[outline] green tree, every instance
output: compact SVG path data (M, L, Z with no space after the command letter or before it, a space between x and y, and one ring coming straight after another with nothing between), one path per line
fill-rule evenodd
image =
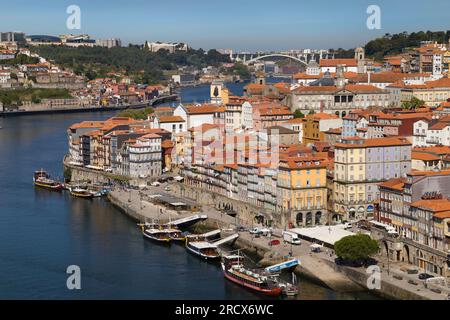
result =
M132 118L138 120L143 120L147 119L148 115L152 113L153 113L153 109L150 107L148 107L144 109L128 109L121 111L118 115L119 117L123 117Z
M416 97L412 97L409 101L405 101L402 103L402 107L403 109L414 110L425 105L425 103L424 101L419 99Z
M64 169L64 178L65 182L69 182L71 181L72 173L71 169L67 167L67 168Z
M296 109L293 114L294 116L294 118L303 118L306 116L299 110L301 109Z
M337 256L347 261L354 261L363 260L367 259L377 253L379 249L378 243L369 236L365 234L358 234L356 235L347 236L336 242L334 246L335 250Z
M314 115L315 113L316 112L312 109L311 109L308 114L309 115Z

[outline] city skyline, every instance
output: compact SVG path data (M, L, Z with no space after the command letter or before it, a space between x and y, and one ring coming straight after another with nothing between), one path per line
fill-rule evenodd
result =
M89 2L82 0L75 2L66 0L55 3L47 0L36 3L24 0L20 0L8 5L9 14L2 18L0 26L3 31L21 31L27 34L45 34L56 35L69 33L78 34L86 33L97 39L120 38L123 44L143 44L146 40L151 41L185 42L194 48L230 48L236 51L277 50L285 50L303 48L321 49L338 48L351 48L362 46L371 40L387 33L426 31L437 31L450 29L446 14L450 8L449 2L437 0L441 9L437 13L429 4L402 0L392 3L382 0L376 2L364 0L353 1L345 4L328 1L321 3L285 0L275 6L281 9L277 12L271 9L273 5L265 0L259 1L257 6L253 3L240 4L234 0L230 0L227 4L206 2L202 0L191 3L175 0L169 2L157 1L147 2L139 0L133 1L133 5L125 8L117 1L103 1ZM381 12L381 29L369 30L366 25L368 5L379 5ZM70 30L66 26L66 21L69 15L66 11L69 5L78 5L81 10L81 29ZM280 10L288 5L292 10ZM400 10L405 14L401 16L395 13ZM42 20L36 27L37 19Z

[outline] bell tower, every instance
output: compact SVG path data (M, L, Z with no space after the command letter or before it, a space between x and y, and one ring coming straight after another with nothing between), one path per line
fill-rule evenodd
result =
M222 98L224 87L224 86L223 82L219 79L216 79L211 83L210 88L210 99L212 104L222 104L223 102Z
M355 59L357 63L357 71L359 74L364 73L365 73L365 52L364 48L360 47L355 49Z

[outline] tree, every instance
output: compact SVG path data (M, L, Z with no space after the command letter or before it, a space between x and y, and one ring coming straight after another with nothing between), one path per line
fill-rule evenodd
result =
M296 109L293 114L294 114L294 118L303 118L306 116L299 110L301 109Z
M402 103L402 107L403 109L414 110L425 105L425 102L415 97L412 97L411 100L407 101L405 101Z
M379 247L377 241L373 240L368 235L364 234L356 234L358 235L347 236L336 242L334 246L336 255L344 260L349 261L359 261L368 259L379 251Z
M308 114L309 115L314 115L315 113L316 112L312 109L311 109Z
M64 170L64 181L66 182L70 182L71 180L72 174L72 170L68 167L67 166Z

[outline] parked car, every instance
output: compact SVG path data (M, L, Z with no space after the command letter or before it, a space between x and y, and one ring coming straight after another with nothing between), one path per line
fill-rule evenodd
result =
M153 183L152 181L151 186L160 186L160 182L156 181L154 182Z
M167 187L164 188L165 191L171 191L171 188L167 186Z
M270 243L267 245L271 246L280 245L280 241L278 239L274 239L268 242Z
M255 227L249 230L250 235L251 234L256 234L254 235L259 234L261 233L261 232L259 228Z
M420 273L418 276L419 279L421 280L425 280L435 277L431 275L426 273Z
M284 242L285 242L296 245L300 245L301 242L298 236L296 233L287 231L283 231L283 234L282 232Z
M261 228L260 231L261 234L265 236L269 236L267 235L271 234L271 230L267 228Z

